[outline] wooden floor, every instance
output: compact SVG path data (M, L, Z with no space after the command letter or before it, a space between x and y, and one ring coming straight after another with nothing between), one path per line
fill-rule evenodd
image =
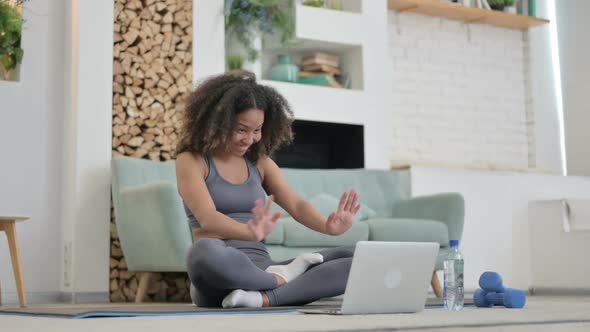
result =
M302 314L296 311L282 312L250 313L245 312L229 314L223 314L212 312L203 314L195 313L187 315L171 315L151 317L130 317L77 319L34 317L10 314L0 314L0 326L2 331L31 331L88 332L109 330L130 332L137 331L145 332L156 331L230 331L234 332L251 331L267 332L274 331L319 331L323 332L348 331L501 331L517 332L572 331L590 331L590 297L551 297L533 296L528 298L524 309L488 308L477 308L470 306L459 312L449 312L442 309L426 309L422 312L411 314L362 315L339 316ZM57 304L43 306L57 308L72 309L70 305ZM140 304L148 308L154 304ZM85 305L87 310L92 305Z

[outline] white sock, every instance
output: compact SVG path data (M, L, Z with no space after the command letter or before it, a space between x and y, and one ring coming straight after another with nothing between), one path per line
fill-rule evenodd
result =
M298 256L290 263L286 265L273 265L268 267L265 271L271 273L278 275L283 278L285 282L289 282L296 278L305 272L311 265L321 263L323 262L323 256L318 253L305 253Z
M236 289L229 294L223 299L222 304L223 308L246 307L258 308L263 306L263 301L262 294L258 291L245 291L240 289Z

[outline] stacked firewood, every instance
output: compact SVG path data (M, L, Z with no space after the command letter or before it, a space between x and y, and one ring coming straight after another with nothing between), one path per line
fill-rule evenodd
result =
M114 155L118 154L155 160L171 160L180 124L177 113L183 106L184 97L190 92L192 75L192 0L117 0L115 4L113 81L113 143Z
M113 157L122 155L161 161L172 160L180 125L180 113L192 86L192 0L116 0L114 16L113 91L113 130L112 139ZM140 276L128 271L117 234L116 222L112 216L111 226L110 297L113 302L134 301ZM152 277L144 301L189 301L186 273L157 273Z

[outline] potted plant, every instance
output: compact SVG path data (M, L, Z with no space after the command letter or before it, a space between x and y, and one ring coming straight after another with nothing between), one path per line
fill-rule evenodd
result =
M227 57L227 63L229 70L237 70L242 69L245 59L245 57L241 54L232 54Z
M11 80L12 74L14 70L22 61L24 52L21 46L22 20L22 16L19 8L26 0L9 1L7 0L0 0L0 78L6 80Z
M505 7L509 7L514 6L514 0L488 0L488 4L489 4L491 9L499 11L503 11Z
M273 34L277 32L281 33L281 41L284 45L293 37L294 31L294 23L292 5L290 0L225 0L225 16L226 38L228 51L228 55L233 56L241 54L245 57L246 61L251 64L258 62L258 67L260 67L259 58L262 45L261 39L263 34ZM260 76L260 68L253 71ZM244 69L252 70L246 66Z
M306 6L317 7L324 7L325 3L324 4L324 0L304 0L302 4Z

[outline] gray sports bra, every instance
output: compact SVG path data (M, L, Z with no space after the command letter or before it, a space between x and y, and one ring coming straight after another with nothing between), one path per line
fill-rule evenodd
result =
M266 193L262 186L262 178L255 164L247 158L245 158L248 169L249 176L246 182L242 184L232 184L219 175L211 156L206 157L209 171L205 182L211 197L216 207L216 210L241 223L245 223L252 218L252 209L255 205L255 201L260 198L265 199ZM191 228L200 228L200 225L191 211L183 200L185 212L189 220Z

